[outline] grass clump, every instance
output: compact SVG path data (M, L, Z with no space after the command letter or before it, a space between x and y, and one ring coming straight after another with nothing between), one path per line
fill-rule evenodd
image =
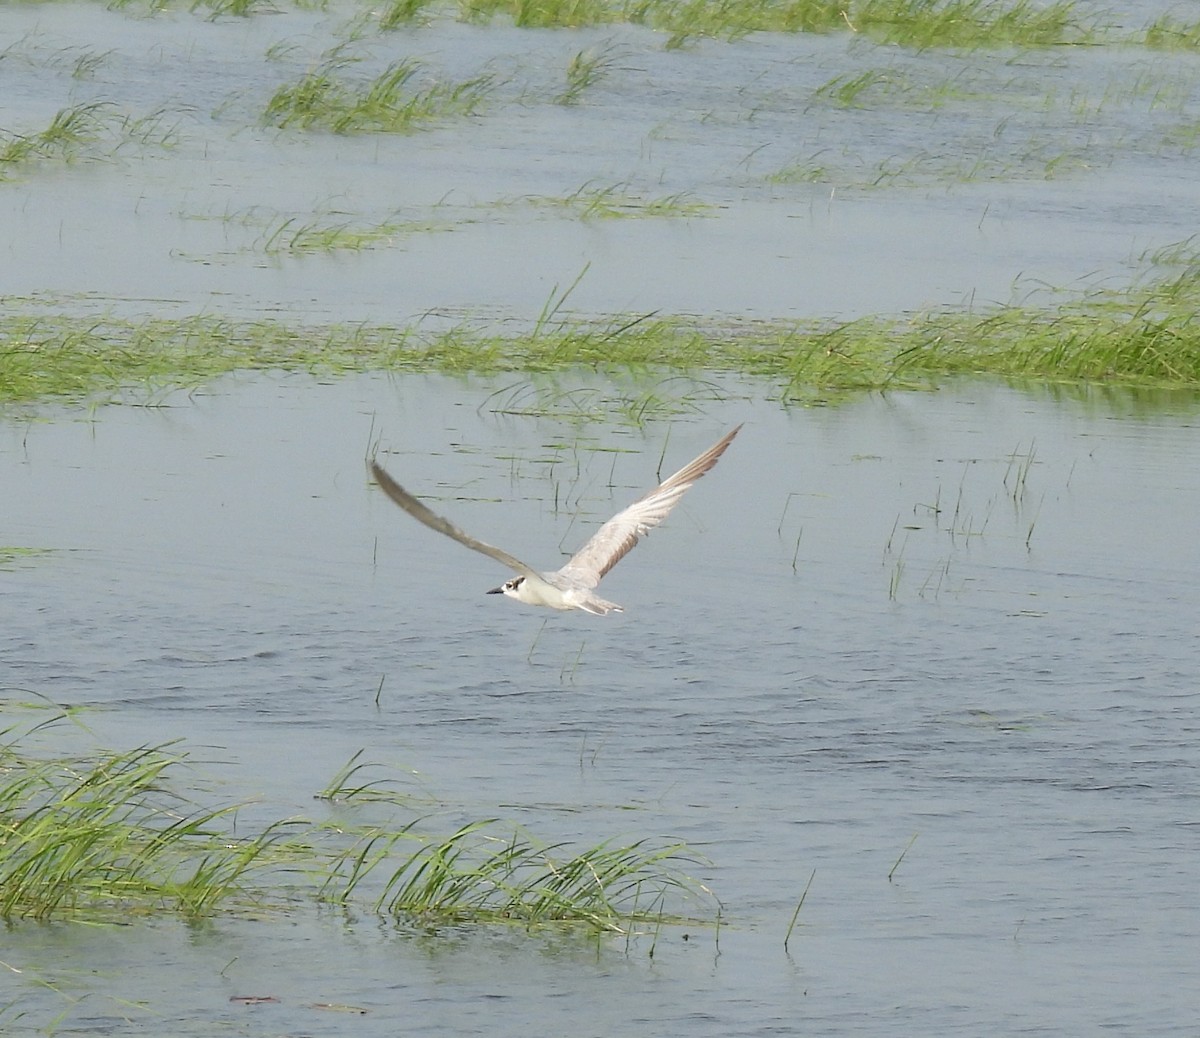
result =
M1147 47L1163 50L1200 50L1200 21L1192 22L1183 22L1168 14L1164 14L1151 23L1145 30L1144 42Z
M566 71L566 84L564 89L555 99L556 103L566 106L577 104L587 90L608 76L617 66L624 54L623 49L612 44L600 47L578 51L569 61Z
M1059 0L1046 4L1025 0L1009 3L1002 0L867 0L849 6L847 20L851 29L868 35L877 41L918 48L941 47L969 48L992 47L1040 47L1087 42L1093 33L1079 21L1074 0Z
M268 103L264 115L267 122L280 128L325 129L339 134L411 132L433 122L456 116L471 115L478 111L493 86L493 77L485 74L460 82L433 82L413 89L412 82L424 69L418 62L397 61L373 79L362 83L351 82L343 74L348 60L335 58L302 77L297 83L279 87Z
M97 102L60 109L45 129L28 135L6 133L0 136L0 180L8 179L19 167L37 161L55 160L69 162L105 135L109 121L107 117L108 105Z
M283 219L266 231L257 246L268 255L302 255L351 251L357 252L391 244L399 237L409 234L437 230L438 226L428 222L405 221L395 218L370 225L357 225L353 222L324 219L307 222L292 217Z
M317 896L321 902L342 905L371 900L374 911L401 924L428 929L469 925L573 926L591 933L631 934L644 923L684 922L678 910L697 897L715 904L711 891L678 870L679 863L694 861L685 845L678 843L659 844L646 840L623 844L611 840L578 850L564 843L543 844L521 830L491 818L462 825L448 836L428 831L427 818L415 817L404 824L353 826L353 812L358 808L375 815L382 806L410 809L415 799L384 778L367 778L374 769L357 752L318 796L351 813L339 820L338 831L356 834L327 867Z
M975 90L964 84L958 76L939 82L924 82L913 78L901 70L890 67L868 69L858 73L845 73L834 77L813 91L811 104L826 104L841 108L908 108L926 112L938 110L951 104L980 100L989 100L991 96L986 91Z
M486 21L497 15L507 15L518 28L579 28L625 20L621 5L610 0L459 0L460 16L467 21Z
M582 220L661 217L692 217L709 215L713 208L684 193L679 193L653 198L646 198L632 192L628 184L617 184L598 186L588 183L565 197L531 196L521 200L525 203L543 208L565 210L576 215Z
M245 892L245 879L259 866L282 833L277 826L246 840L231 835L231 822L237 806L200 810L168 791L164 774L184 760L168 751L169 744L101 754L92 760L41 760L25 757L12 742L0 747L0 919L45 919L70 913L168 909L193 919L209 916L231 898Z
M378 14L378 23L381 31L391 31L403 26L411 25L424 20L426 8L431 5L431 0L392 0L381 8Z
M167 123L166 114L161 111L137 118L121 114L107 102L94 102L60 109L45 129L32 134L0 133L0 182L13 178L17 173L34 164L52 162L69 163L84 158L114 157L126 144L168 146L175 141L175 128Z
M1152 385L1200 386L1200 270L1194 268L1179 276L1132 295L1105 294L1065 305L1054 313L1015 307L968 318L953 315L929 318L917 332L921 340L897 359L897 366L948 374L989 373L1011 377L1080 381L1111 381Z
M495 819L467 824L447 838L418 841L411 827L398 832L371 831L342 857L340 867L324 885L322 897L339 904L349 900L359 886L377 877L383 882L375 898L375 910L401 921L423 927L465 924L575 924L593 931L626 934L647 923L682 921L682 916L665 916L668 899L710 892L663 865L681 860L687 849L681 844L654 847L647 840L619 846L606 842L579 851L562 844L544 846L519 832L497 837Z
M863 191L912 188L933 182L941 184L951 182L961 185L993 180L1052 180L1070 176L1089 169L1093 156L1083 149L1064 151L1033 143L1019 154L986 145L976 150L965 148L953 155L923 151L901 158L888 158L872 164L860 156L844 155L833 157L838 166L822 164L816 157L791 162L763 178L771 184L830 184L838 188Z
M214 20L223 16L241 17L246 18L261 14L279 13L280 8L269 0L195 0L191 5L191 11L208 11L210 19Z

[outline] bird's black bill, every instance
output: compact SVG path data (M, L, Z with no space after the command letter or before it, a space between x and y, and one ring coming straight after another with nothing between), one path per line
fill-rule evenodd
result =
M503 587L497 587L487 591L486 594L498 594L503 593Z

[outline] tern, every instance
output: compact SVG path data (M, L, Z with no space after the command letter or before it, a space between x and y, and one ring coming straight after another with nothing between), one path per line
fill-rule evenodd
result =
M539 572L506 551L476 539L436 513L404 489L373 459L370 463L371 474L384 492L403 510L428 527L511 568L518 574L486 594L503 594L526 604L563 610L578 609L597 615L623 611L622 607L592 593L603 577L654 527L661 523L691 486L712 469L743 426L739 425L714 445L648 493L609 519L559 570Z

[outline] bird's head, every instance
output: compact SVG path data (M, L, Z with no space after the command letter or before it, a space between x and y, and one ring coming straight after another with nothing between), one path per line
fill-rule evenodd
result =
M526 578L523 576L517 576L507 581L503 584L486 592L488 594L502 594L519 599L520 595L520 589Z

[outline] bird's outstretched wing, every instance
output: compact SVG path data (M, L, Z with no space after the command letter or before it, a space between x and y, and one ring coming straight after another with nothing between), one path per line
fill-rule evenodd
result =
M686 491L712 468L741 429L740 424L716 444L638 500L608 520L558 572L587 587L593 587L655 526L664 520Z
M372 459L369 466L373 477L389 498L421 523L469 548L487 556L530 578L540 579L540 574L525 563L499 548L474 538L444 518L436 514L392 479L384 469Z

